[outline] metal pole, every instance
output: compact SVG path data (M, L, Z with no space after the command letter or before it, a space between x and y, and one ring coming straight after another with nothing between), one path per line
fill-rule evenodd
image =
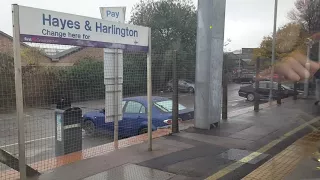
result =
M259 78L256 78L259 76L260 66L260 58L257 58L256 63L256 71L255 86L255 93L254 98L255 96L254 100L255 98L254 103L254 110L255 112L259 112L259 105L260 97L258 92L259 88Z
M319 98L320 94L320 79L317 78L315 79L316 83L316 93L315 91L316 97L316 103L320 100L320 96ZM318 63L320 63L320 40L318 43Z
M222 118L223 120L227 120L228 118L228 106L227 108L228 104L228 82L226 62L224 60L223 68L224 66L223 71L223 80L222 84L223 88L222 103Z
M271 72L271 85L269 95L269 102L271 105L272 101L273 97L272 98L273 85L274 79L273 81L274 75L274 64L275 60L276 46L276 40L277 18L278 1L279 0L275 0L274 13L274 21L273 32L272 49L272 54L271 69L272 67Z
M238 72L238 76L240 80L241 74L241 60L239 56L238 59L239 58L238 65L239 67L237 68L239 68Z
M222 84L223 54L224 36L225 14L226 0L198 0L197 29L196 63L196 79L195 86L196 84L195 99L195 127L202 129L209 129L219 124L221 117L221 106Z
M18 128L19 160L19 164L20 178L21 180L25 180L26 178L26 170L25 149L25 129L23 109L23 99L22 78L21 58L20 37L20 32L19 11L19 7L16 3L12 5L13 21L13 44L14 56L15 78L16 103L17 119Z
M307 98L309 94L309 78L306 77L304 81L304 98ZM311 49L310 44L310 42L308 42L307 45L307 57L306 57L307 59L306 64L305 66L308 71L310 70L310 65L309 61L310 53L310 47Z
M148 110L148 151L152 151L152 105L153 107L152 98L152 69L151 52L152 52L151 47L151 28L149 28L148 32L149 50L148 48L147 59L147 92Z
M177 133L179 132L178 117L178 85L177 68L176 62L177 60L177 54L176 56L177 51L172 52L174 53L172 66L173 80L172 79L173 87L173 91L172 98L173 102L172 106L172 133Z
M118 138L119 120L119 116L118 107L119 107L118 100L119 102L118 96L119 84L118 80L119 76L118 69L118 49L115 49L114 52L114 67L114 101L113 105L114 103L114 147L117 151L118 147Z
M320 41L317 43L319 44L318 49L318 63L320 63Z

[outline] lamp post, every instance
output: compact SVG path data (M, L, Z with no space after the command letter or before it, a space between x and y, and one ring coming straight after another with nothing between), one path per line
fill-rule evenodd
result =
M310 55L310 51L314 42L313 43L312 39L308 38L306 43L307 47L307 55L306 59L307 58L305 66L307 70L307 72L306 73L310 72L310 59L309 61ZM305 78L304 83L304 98L307 98L309 94L309 76L308 78L306 74Z
M278 4L278 0L275 0L274 13L274 18L273 35L272 48L272 52L271 69L272 67L271 72L271 82L269 98L269 103L271 104L272 102L272 98L274 97L272 97L274 74L274 66L275 58L276 48L275 50L276 42L276 36L277 20L277 14Z

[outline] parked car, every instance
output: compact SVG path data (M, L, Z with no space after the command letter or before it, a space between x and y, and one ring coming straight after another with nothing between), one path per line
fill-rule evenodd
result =
M122 102L123 118L119 122L119 136L123 137L127 137L134 136L140 134L146 133L148 124L147 111L147 97L142 96L140 97L136 97L124 98ZM153 131L159 128L165 127L171 125L172 121L172 100L162 97L158 97L155 96L151 98L153 102L152 109L152 129ZM93 135L97 133L106 133L113 134L114 128L114 122L105 122L105 111L103 108L102 110L89 112L83 115L83 128L87 135ZM180 121L190 120L194 118L194 109L189 109L179 103L179 117L178 115Z
M255 96L255 83L254 83L251 85L240 87L240 88L238 92L239 96L247 98L248 101L254 101L256 97ZM259 93L260 99L267 99L269 98L271 83L270 81L260 81L259 84L258 95ZM281 98L286 98L295 94L294 91L294 90L287 86L283 85L281 85L281 95L280 93ZM273 87L273 92L272 90L273 96L273 98L277 98L279 94L278 87L278 83L276 82L274 82Z
M181 79L179 80L178 81L178 90L184 92L194 93L195 89L195 84L194 82L190 80ZM167 84L167 89L168 91L172 91L173 90L173 86L172 81L171 79Z

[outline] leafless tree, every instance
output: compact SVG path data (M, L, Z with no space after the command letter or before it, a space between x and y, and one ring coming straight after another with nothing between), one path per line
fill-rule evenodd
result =
M294 9L288 13L288 18L296 22L301 23L303 27L308 33L312 34L316 32L320 31L320 0L296 0L295 3L295 9Z

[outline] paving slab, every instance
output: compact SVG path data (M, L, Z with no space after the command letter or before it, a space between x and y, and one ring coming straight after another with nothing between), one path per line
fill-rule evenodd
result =
M248 128L233 134L230 136L229 137L237 139L247 140L251 141L255 141L262 138L275 131L279 129L277 128L281 128L280 127L276 128L269 126L253 126Z
M101 173L82 179L85 180L134 180L168 180L174 177L176 175L171 173L170 173L153 169L146 167L140 166L133 164L126 164L121 166L120 166Z
M177 136L190 139L195 140L202 142L211 144L218 145L222 147L231 148L238 148L242 149L248 147L246 146L253 142L254 141L249 140L232 138L233 137L227 137L213 136L200 134L194 133L190 133L182 132L178 134L175 135Z

